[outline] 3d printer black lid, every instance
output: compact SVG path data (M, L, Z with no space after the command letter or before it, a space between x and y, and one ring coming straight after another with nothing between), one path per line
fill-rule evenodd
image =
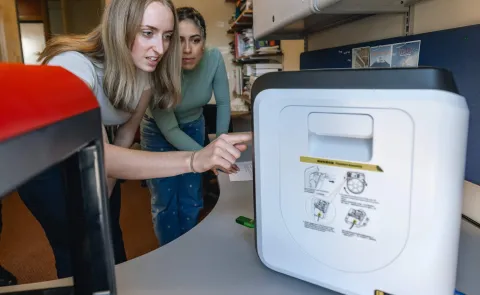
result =
M442 90L458 94L458 89L452 73L445 69L429 67L418 67L414 68L376 68L354 69L318 69L295 71L274 72L265 74L256 79L252 87L251 98L253 102L258 94L263 91L269 89L414 89L422 89Z

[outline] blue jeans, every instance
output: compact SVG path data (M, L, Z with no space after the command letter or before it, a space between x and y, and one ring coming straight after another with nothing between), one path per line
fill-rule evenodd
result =
M197 223L200 211L203 207L202 182L202 174L188 173L186 174L163 178L147 179L146 182L151 194L151 208L154 230L160 245L164 245L172 241L185 233L194 227ZM178 151L165 138L156 124L153 118L145 116L142 121L141 128L141 145L143 150L159 152ZM204 146L205 128L205 122L202 115L198 120L184 124L179 124L180 129L202 146Z
M69 231L67 213L66 195L64 190L61 165L56 165L43 172L27 182L17 189L17 191L24 203L42 226L52 248L55 259L58 279L73 276L70 248L70 240L69 236L76 233ZM109 200L110 225L111 229L112 241L114 248L115 263L120 263L127 260L124 245L120 223L120 211L121 199L120 184L118 181ZM104 263L100 259L97 263Z

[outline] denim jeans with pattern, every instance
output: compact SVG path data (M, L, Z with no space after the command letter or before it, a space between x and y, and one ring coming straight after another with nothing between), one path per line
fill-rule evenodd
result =
M198 173L187 173L177 176L151 179L147 179L146 182L151 194L151 210L154 229L157 239L162 246L176 239L194 227L197 223L200 212L203 207L202 182L202 174ZM142 121L141 128L141 146L143 150L159 152L177 151L178 150L167 141L153 119L149 117L145 116ZM199 119L185 124L179 124L180 129L202 146L204 146L205 130L205 121L203 115Z

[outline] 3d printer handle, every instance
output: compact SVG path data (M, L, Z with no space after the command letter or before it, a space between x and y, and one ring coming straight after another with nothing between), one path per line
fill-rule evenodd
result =
M353 138L358 138L369 139L373 137L373 120L371 116L362 114L334 113L325 113L315 112L308 115L308 124L309 132L322 136L329 136Z

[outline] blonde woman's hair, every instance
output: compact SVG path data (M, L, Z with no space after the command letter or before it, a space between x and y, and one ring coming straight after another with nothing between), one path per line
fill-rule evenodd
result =
M174 16L174 30L169 46L154 72L150 73L150 83L152 87L153 99L153 106L161 108L171 108L179 103L181 96L181 48L178 30L178 21L174 5L171 0L112 0L104 12L101 23L92 31L85 35L71 35L57 36L49 40L46 47L40 54L38 60L43 64L47 64L54 56L67 51L76 51L84 54L96 62L103 63L105 73L103 83L105 93L114 107L129 112L133 112L139 100L135 87L137 76L137 71L131 55L131 49L141 24L146 7L153 2L160 2L170 9Z

